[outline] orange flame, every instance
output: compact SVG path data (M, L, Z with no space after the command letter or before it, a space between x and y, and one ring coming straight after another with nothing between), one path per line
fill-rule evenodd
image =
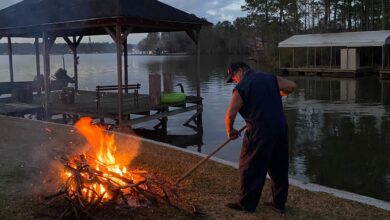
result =
M132 190L126 187L130 183L125 180L131 180L134 184L143 180L142 176L135 175L127 171L126 166L120 166L116 160L115 155L118 147L115 142L115 135L107 132L103 127L92 124L92 118L86 117L82 117L75 125L79 133L85 137L90 146L88 154L83 155L81 160L86 160L87 164L102 174L98 177L93 178L99 178L99 182L109 182L109 184L97 183L85 184L84 182L81 189L77 190L77 186L76 183L70 187L71 194L80 194L83 199L88 202L94 202L102 196L102 201L111 200L113 196L109 193L113 191L112 187L119 189ZM125 154L121 156L128 157L121 163L128 165L133 157L137 156L138 150L138 143L133 143L131 144L127 144L123 147L132 147L132 149L126 149ZM74 174L70 171L64 171L64 177L68 179L73 177ZM79 174L86 179L90 179L88 172ZM70 168L77 169L79 165L70 165ZM78 164L79 162L74 163Z
M92 125L92 118L86 117L82 117L75 125L81 135L82 135L86 138L88 142L92 147L95 152L98 161L103 163L111 168L112 166L116 165L116 161L114 155L117 149L115 142L115 135L107 133L103 128L97 125ZM98 163L96 169L100 170ZM110 169L111 172L115 170Z

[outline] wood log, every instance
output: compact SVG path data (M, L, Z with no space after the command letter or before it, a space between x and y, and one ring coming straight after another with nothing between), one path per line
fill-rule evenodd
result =
M151 106L155 106L160 104L161 86L161 76L158 74L150 74L149 77L149 103Z

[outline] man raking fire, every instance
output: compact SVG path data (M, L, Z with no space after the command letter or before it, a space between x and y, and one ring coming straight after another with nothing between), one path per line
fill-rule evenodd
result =
M265 203L265 205L280 213L284 213L288 192L288 132L287 123L284 115L281 97L286 95L294 91L296 87L295 83L287 79L269 74L254 71L245 63L241 62L237 62L230 65L228 69L228 76L227 83L233 82L237 84L234 89L231 100L226 112L225 120L227 136L231 139L237 139L240 132L233 128L235 118L238 112L244 118L247 128L243 140L239 163L240 183L240 196L237 202L226 204L230 208L243 211L254 212L256 209L261 195L267 172L271 179L271 186L273 197L271 201Z

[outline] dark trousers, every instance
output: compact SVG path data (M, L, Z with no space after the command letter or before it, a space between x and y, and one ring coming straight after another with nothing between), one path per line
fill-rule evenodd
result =
M287 132L277 135L266 135L254 138L247 132L244 138L240 156L239 168L241 189L241 193L239 201L240 205L246 210L251 212L255 211L259 201L266 177L267 171L271 179L271 185L274 205L278 208L284 208L287 199L289 182L288 181L288 169L289 165L288 160L288 137Z

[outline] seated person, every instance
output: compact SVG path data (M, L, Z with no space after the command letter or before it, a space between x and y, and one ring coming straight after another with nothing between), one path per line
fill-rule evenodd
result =
M52 80L51 83L51 90L59 90L63 88L68 86L68 83L75 83L75 78L67 75L67 71L65 69L61 68L60 68L54 73L55 79L56 80Z

